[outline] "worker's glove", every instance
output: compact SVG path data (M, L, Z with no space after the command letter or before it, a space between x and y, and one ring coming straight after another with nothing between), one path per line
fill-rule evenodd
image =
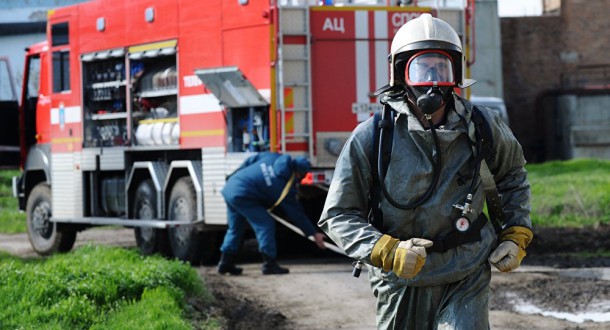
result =
M489 258L490 263L494 265L499 270L503 272L508 272L518 268L526 254L525 250L531 241L533 236L532 232L529 228L518 226L514 226L503 230L500 235L500 244L492 253Z
M425 263L426 253L425 249L432 246L433 242L429 240L420 238L413 238L406 241L400 241L388 235L383 235L374 246L371 255L371 262L373 266L380 267L385 271L392 271L400 277L408 279L415 277L421 270Z
M413 238L406 241L401 241L396 248L393 264L393 271L400 277L409 279L415 277L421 270L425 263L426 253L425 249L433 245L432 241L420 238Z

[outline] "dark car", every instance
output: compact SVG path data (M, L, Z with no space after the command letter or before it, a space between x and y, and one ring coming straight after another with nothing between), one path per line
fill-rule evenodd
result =
M472 95L470 99L471 103L479 106L483 106L488 108L498 113L504 122L509 126L509 120L505 104L502 98L485 96L476 96Z

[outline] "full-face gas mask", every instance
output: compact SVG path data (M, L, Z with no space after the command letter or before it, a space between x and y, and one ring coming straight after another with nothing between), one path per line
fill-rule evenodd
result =
M465 60L463 56L461 41L456 31L447 23L426 13L408 22L399 29L392 41L389 57L390 65L390 85L381 88L379 92L400 90L406 91L408 99L425 114L431 114L438 110L451 96L453 87L465 88L471 85L476 81L469 79L464 79Z
M422 51L415 54L410 58L405 67L405 81L406 87L412 96L415 103L422 113L427 114L431 114L437 111L447 100L451 94L452 90L455 85L453 62L451 57L448 53L441 51Z

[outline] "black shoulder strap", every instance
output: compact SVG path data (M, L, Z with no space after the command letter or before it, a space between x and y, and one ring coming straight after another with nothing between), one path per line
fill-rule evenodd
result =
M487 160L488 165L493 160L494 156L493 150L494 146L494 141L492 132L491 127L489 123L485 118L481 111L483 111L475 105L473 105L472 112L472 119L481 137L482 141L482 147L483 159Z
M372 185L369 192L368 221L375 227L381 231L382 225L382 214L379 207L381 188L380 190L379 176L377 164L379 153L380 130L379 123L381 120L381 111L377 110L374 115L373 126L373 133L372 137L373 141L373 146L372 151L369 155L369 161L372 171Z
M482 114L481 109L473 105L472 118L480 137L482 140L482 159L484 159L488 167L494 159L494 141L491 127L489 123ZM486 201L491 222L493 225L497 234L501 231L501 225L504 221L504 214L502 208L500 197L494 183L490 182L489 184L484 184L485 187ZM486 179L492 181L493 181L492 176Z
M384 105L384 110L385 114L382 118L382 111L379 110L374 113L373 128L373 149L369 156L369 161L372 171L372 185L369 194L369 206L368 219L371 224L381 231L383 231L383 215L379 206L381 193L381 188L379 178L378 158L382 156L382 165L385 173L390 162L393 138L393 132L395 111L388 105ZM384 149L380 155L380 145L381 127L385 130L383 147L384 145Z

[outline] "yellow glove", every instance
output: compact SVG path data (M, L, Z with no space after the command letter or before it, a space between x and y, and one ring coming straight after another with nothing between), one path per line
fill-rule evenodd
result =
M533 238L533 233L529 228L518 226L513 226L502 231L500 235L500 239L502 242L492 253L489 258L490 263L494 265L499 270L503 272L508 272L518 268L522 260L526 254L525 250Z
M374 246L371 255L371 261L374 266L380 267L385 271L391 270L400 277L408 279L415 277L418 274L425 263L426 253L425 249L432 246L433 242L429 240L420 238L413 238L406 241L400 241L388 235L383 235Z

